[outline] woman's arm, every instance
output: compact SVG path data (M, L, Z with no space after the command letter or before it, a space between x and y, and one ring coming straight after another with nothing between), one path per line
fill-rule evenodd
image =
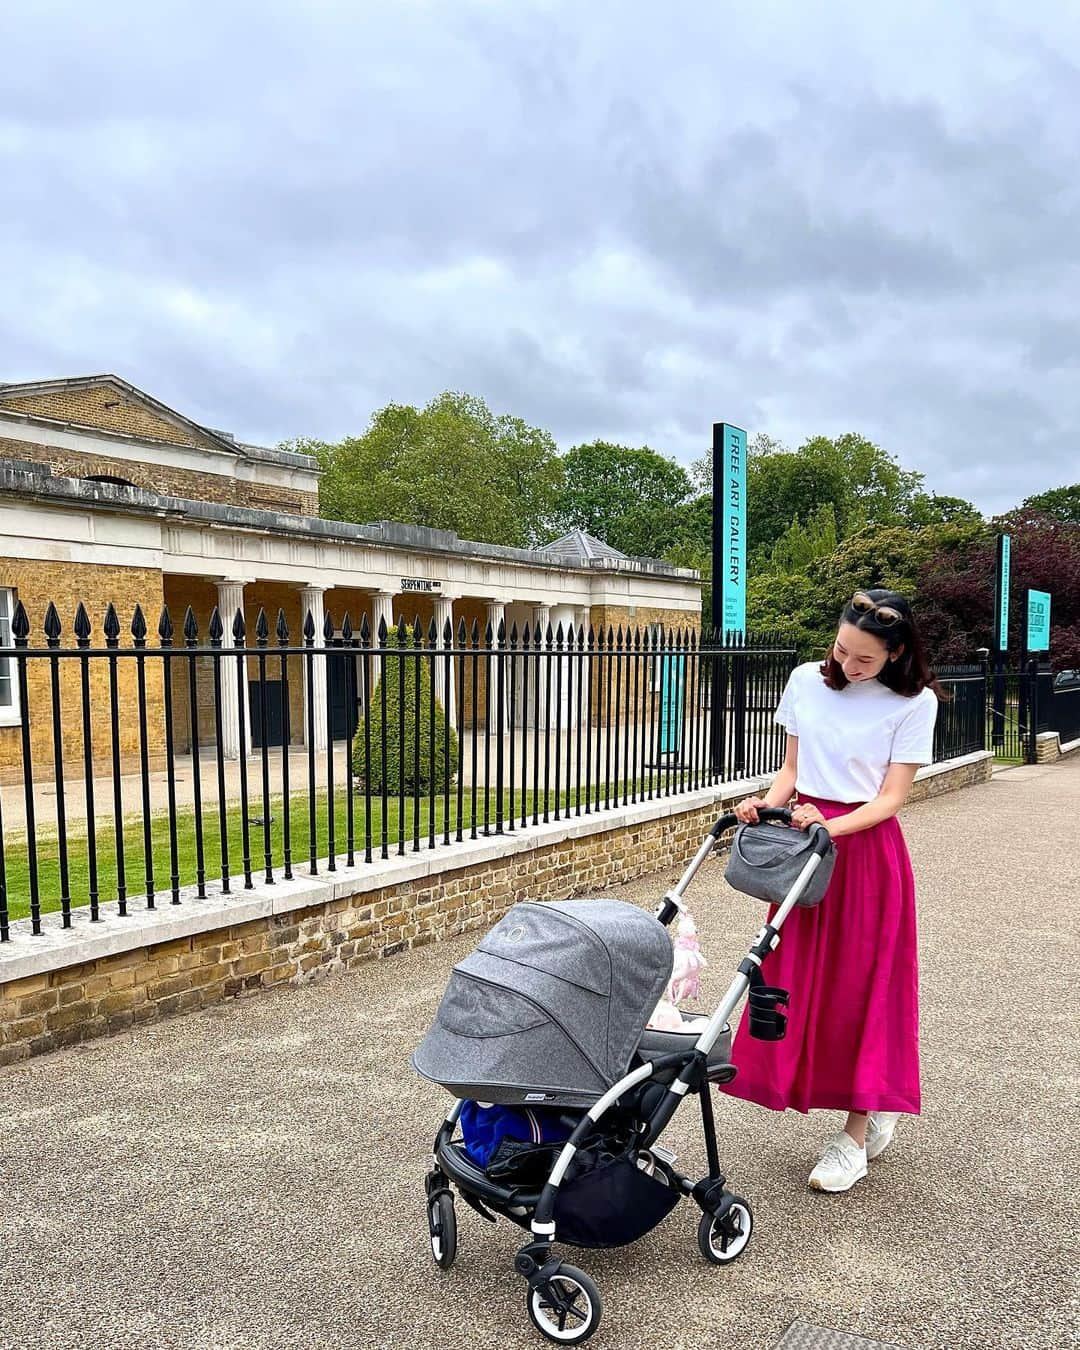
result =
M787 805L794 793L797 774L798 744L798 736L788 734L786 738L785 759L783 764L764 798L765 804L771 807L782 807Z
M758 807L775 807L786 806L794 793L797 771L798 737L788 734L786 742L786 750L784 763L767 792L764 798L754 796L743 800L733 808L734 813L742 823L758 823Z
M866 829L896 815L908 797L919 765L893 763L889 767L880 792L876 797L853 811L826 821L817 808L807 804L796 808L793 814L793 823L804 829L816 821L824 823L833 839Z

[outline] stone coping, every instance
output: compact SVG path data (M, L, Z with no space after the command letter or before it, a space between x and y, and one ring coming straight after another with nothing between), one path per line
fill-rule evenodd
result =
M298 534L311 539L423 551L440 555L511 562L556 571L582 571L613 570L683 581L700 582L699 572L661 560L643 558L562 560L538 550L461 539L455 532L395 522L351 523L281 511L175 497L138 488L91 482L53 473L48 466L31 461L16 460L0 465L0 490L49 502L113 509L134 514L182 518L190 523L242 528L287 535Z
M920 782L936 778L946 773L995 759L992 751L979 751L937 763L919 768L915 776L915 782Z
M242 877L233 877L231 894L223 895L220 881L207 883L207 896L199 899L195 885L181 888L179 905L159 892L154 910L146 909L144 897L128 897L128 915L118 916L115 901L107 902L98 921L91 921L86 905L72 909L71 928L64 929L59 911L42 915L43 933L33 936L29 918L12 922L10 940L0 945L0 984L259 919L320 906L334 901L490 863L573 839L628 828L659 819L698 811L766 789L773 775L735 780L686 793L573 817L432 849L346 867L339 853L336 872L328 872L328 858L319 859L317 874L304 874L266 884L253 867L253 887L244 890ZM979 752L919 769L915 781L930 779L994 758L990 752Z

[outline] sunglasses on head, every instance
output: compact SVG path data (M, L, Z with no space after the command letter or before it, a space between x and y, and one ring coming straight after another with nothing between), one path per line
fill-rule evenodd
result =
M876 622L882 626L889 627L904 620L903 616L899 610L887 604L879 604L864 592L858 591L853 595L849 604L849 608L860 616L868 615Z

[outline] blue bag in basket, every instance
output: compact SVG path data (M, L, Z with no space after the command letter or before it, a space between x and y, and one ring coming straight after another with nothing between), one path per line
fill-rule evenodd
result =
M533 1144L560 1142L568 1138L571 1130L562 1112L548 1108L530 1108L495 1105L484 1106L474 1100L464 1100L459 1119L466 1151L472 1160L482 1168L488 1165L502 1141L506 1138Z

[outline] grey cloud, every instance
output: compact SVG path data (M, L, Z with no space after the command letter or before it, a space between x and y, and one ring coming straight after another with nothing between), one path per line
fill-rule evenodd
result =
M0 99L1 380L113 369L196 417L252 440L354 433L387 400L421 403L444 388L464 388L551 430L563 445L600 436L651 445L689 460L707 446L711 421L722 416L794 443L814 433L862 430L926 473L929 488L972 497L988 511L1079 475L1071 431L1080 415L1075 382L1080 204L1071 151L1079 111L1075 24L973 1L906 20L926 24L926 60L915 69L886 20L847 0L817 18L797 4L766 17L746 8L737 27L715 6L688 7L665 25L646 3L399 3L116 3L92 11L69 0L48 0L2 19L6 77Z

